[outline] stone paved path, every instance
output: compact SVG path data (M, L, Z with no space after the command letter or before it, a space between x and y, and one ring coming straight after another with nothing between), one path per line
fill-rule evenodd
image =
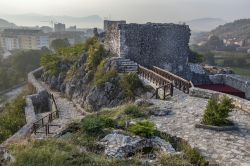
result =
M161 107L172 106L172 114L164 117L151 117L152 121L156 123L159 130L184 139L189 142L190 146L198 148L201 152L206 158L211 161L215 161L221 165L230 166L250 166L250 114L244 112L239 110L232 112L230 119L234 121L240 129L239 131L218 132L210 130L200 129L195 128L194 125L200 121L202 117L203 113L208 101L206 99L191 97L187 95L182 93L175 89L174 92L174 97L169 101L152 100L157 106Z
M52 121L52 124L59 125L60 125L60 127L54 126L56 127L50 127L50 132L55 133L55 134L50 135L51 138L66 128L68 124L72 123L72 122L81 120L84 116L84 114L77 108L73 102L61 96L59 92L56 92L51 90L44 84L42 84L49 92L53 94L59 110L59 119L56 119ZM44 134L38 134L34 137L37 139L42 139L46 138L46 135ZM46 128L42 128L41 131L44 131L45 129Z

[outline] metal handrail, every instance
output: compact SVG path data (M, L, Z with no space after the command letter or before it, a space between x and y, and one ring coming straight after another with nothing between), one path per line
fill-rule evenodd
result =
M41 133L41 132L39 132L37 131L45 126L46 130L46 136L49 132L49 126L51 126L50 122L51 123L54 120L58 118L59 118L59 112L55 99L53 94L50 94L50 98L51 98L53 103L54 103L56 110L57 111L52 112L45 116L33 123L33 131L35 134L40 133ZM46 119L48 119L47 121L46 123ZM43 133L44 133L43 131L42 134Z

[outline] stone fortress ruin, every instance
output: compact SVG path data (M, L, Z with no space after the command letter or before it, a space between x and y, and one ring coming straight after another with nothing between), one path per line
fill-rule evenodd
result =
M114 21L104 20L104 27L105 35L104 44L106 49L119 57L131 60L143 66L150 68L156 66L173 73L193 82L194 85L205 85L206 89L219 90L221 92L232 94L240 94L237 96L245 96L246 99L250 99L250 79L234 74L230 74L230 72L226 71L212 73L206 70L202 65L189 63L189 58L192 58L192 53L189 47L189 42L191 34L191 31L188 25L184 25L168 23L160 24L162 23L131 24L127 24L126 21Z
M182 73L187 67L188 62L188 58L190 55L189 45L188 45L190 37L190 30L187 25L169 24L156 24L152 23L142 24L128 24L124 21L104 21L104 29L106 32L105 43L105 47L113 53L121 57L127 58L132 60L144 66L150 67L154 65L165 69L174 73Z

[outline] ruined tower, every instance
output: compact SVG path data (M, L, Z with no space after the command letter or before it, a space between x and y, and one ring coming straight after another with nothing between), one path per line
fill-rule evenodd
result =
M105 26L106 35L105 40L105 47L113 53L120 57L128 58L142 65L149 67L154 65L175 73L182 73L185 69L188 63L188 58L190 54L189 43L190 35L190 30L187 25L171 24L158 24L154 23L140 24L128 24L124 21L106 21Z

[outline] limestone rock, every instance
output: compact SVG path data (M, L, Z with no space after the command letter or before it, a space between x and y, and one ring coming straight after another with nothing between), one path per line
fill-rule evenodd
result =
M137 99L135 102L136 105L139 106L148 106L155 105L153 103L148 100L144 99Z
M129 136L115 132L113 133L108 135L103 138L99 143L100 145L104 145L105 147L105 153L107 156L119 158L126 157L135 154L136 152L145 148L152 147L160 149L162 152L169 153L175 153L175 151L171 144L162 139L158 137L154 137L150 139L148 139L136 136Z
M14 161L14 160L13 156L9 153L7 149L3 147L0 147L0 166L4 166L7 165L8 162L13 161Z
M150 115L159 116L165 116L170 114L171 110L171 108L151 108L149 112Z
M96 111L103 107L113 107L123 103L126 98L126 97L123 92L118 86L113 83L109 82L106 82L104 85L95 87L92 89L91 89L86 98L86 100L84 104L85 108L90 109L88 110Z

